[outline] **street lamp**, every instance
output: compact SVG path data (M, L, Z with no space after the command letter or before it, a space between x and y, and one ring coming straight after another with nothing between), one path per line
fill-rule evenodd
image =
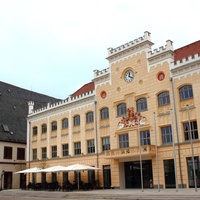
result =
M0 192L2 189L2 182L4 181L2 181L5 171L3 170L1 174L1 183Z
M190 114L190 113L189 109L190 111L189 105L186 105L188 114L188 120L189 128L190 142L191 146L192 158L193 171L194 177L195 191L197 191L197 187L196 176L195 168L194 155L193 140L191 130Z

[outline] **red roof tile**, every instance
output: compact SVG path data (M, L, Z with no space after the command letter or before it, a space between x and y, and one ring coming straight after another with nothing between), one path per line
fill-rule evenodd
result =
M200 54L200 40L195 42L180 48L175 50L174 53L175 53L174 57L174 61L180 60L187 57L198 53Z
M78 96L78 95L86 93L90 91L94 90L94 82L89 82L91 83L88 83L84 85L70 96L74 96L72 97L77 96Z

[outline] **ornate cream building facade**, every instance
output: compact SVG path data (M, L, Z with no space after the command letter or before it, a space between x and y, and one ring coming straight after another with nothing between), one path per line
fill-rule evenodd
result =
M27 167L40 167L44 168L56 165L69 165L79 163L102 168L98 171L81 172L80 179L84 182L89 182L104 188L161 188L200 187L200 143L198 133L200 126L200 41L195 42L178 49L174 50L172 41L168 40L165 46L152 50L153 43L149 32L145 32L144 36L115 48L108 48L108 57L109 67L103 70L94 70L93 81L85 85L66 99L54 104L50 104L38 110L34 110L34 102L29 102L29 113L27 119ZM71 182L77 178L75 173L69 172L67 173L53 173L30 175L27 181L46 182L57 180L60 185L67 179Z

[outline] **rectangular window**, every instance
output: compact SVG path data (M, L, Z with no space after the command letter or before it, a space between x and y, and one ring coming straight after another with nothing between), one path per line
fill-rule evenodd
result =
M81 153L81 142L78 142L74 143L74 155L80 155Z
M36 135L37 135L37 127L33 127L33 136Z
M57 156L57 146L52 146L52 158L56 158Z
M129 139L128 134L122 134L124 135L119 135L119 144L120 148L125 148L129 147Z
M161 127L162 137L162 143L165 144L169 144L173 142L172 139L172 133L171 126L167 126L165 127Z
M94 140L88 140L87 142L88 154L95 153L95 145Z
M62 147L63 157L70 155L69 154L69 149L68 144L63 144Z
M110 150L110 137L104 137L106 138L102 138L102 151L109 150Z
M12 147L9 147L5 146L4 149L4 159L12 159Z
M149 130L145 130L147 131L141 131L140 134L140 142L141 146L146 145L150 145L150 134Z
M188 176L189 186L190 188L194 188L195 186L194 178L193 163L192 157L188 157L187 159L186 157L187 163ZM200 161L199 157L196 157L195 155L194 160L194 165L196 177L197 183L197 187L199 187L200 185Z
M198 133L197 122L195 121L191 122L190 121L190 125L189 122L183 124L184 130L185 141L187 141L191 139L190 134L190 129L191 131L191 135L193 140L198 139Z
M37 159L37 149L33 149L32 152L32 159L35 160Z
M45 147L43 148L42 149L42 159L46 159L47 157L47 148Z
M25 160L25 148L17 148L17 160Z

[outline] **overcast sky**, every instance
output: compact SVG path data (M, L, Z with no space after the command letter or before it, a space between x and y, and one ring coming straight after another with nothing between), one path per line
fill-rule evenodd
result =
M110 66L107 61L107 48L112 47L114 48L128 42L143 36L145 31L149 31L154 45L152 49L165 45L168 39L172 40L175 49L196 41L200 39L199 14L200 0L23 0L0 0L0 81L54 97L64 99L74 92L84 84L90 82L93 78L93 70L97 69L101 70Z

